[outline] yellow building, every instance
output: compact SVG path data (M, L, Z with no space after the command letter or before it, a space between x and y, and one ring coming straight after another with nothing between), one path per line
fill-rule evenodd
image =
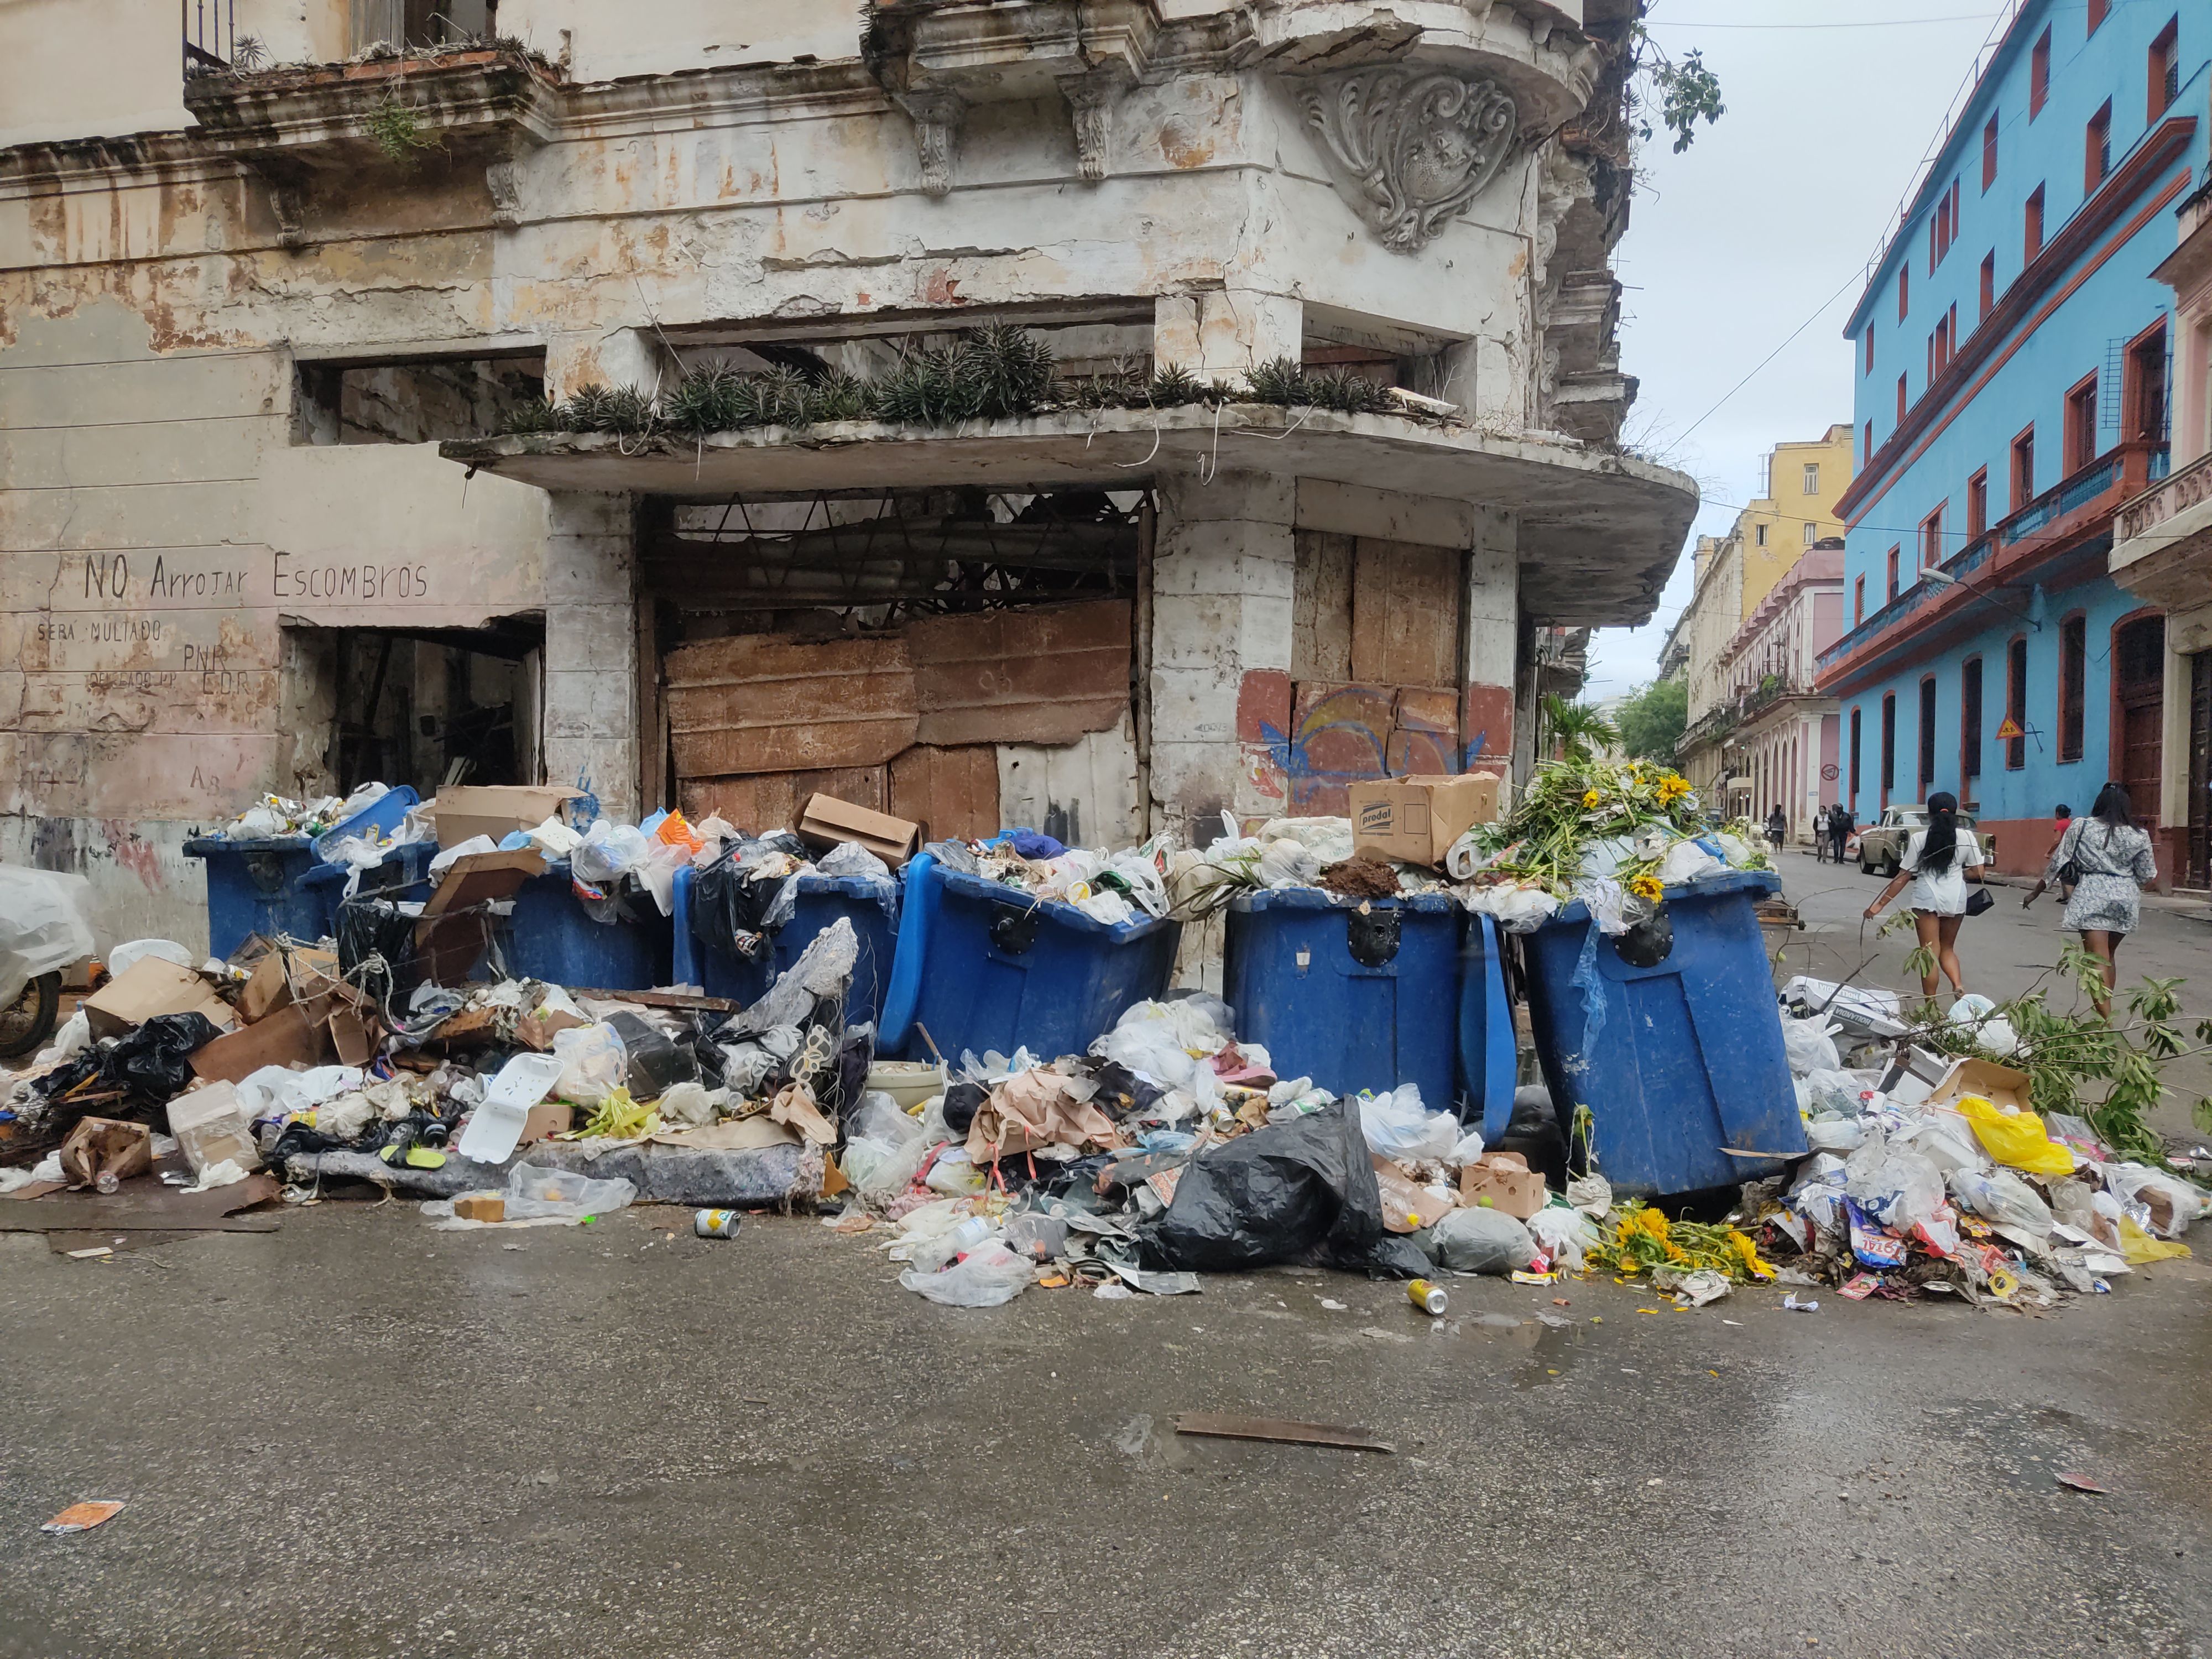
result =
M1726 537L1698 537L1693 554L1695 592L1674 631L1686 677L1688 726L1676 750L1678 767L1709 802L1729 810L1749 810L1747 799L1735 800L1733 792L1749 785L1725 741L1744 714L1735 646L1763 602L1819 541L1843 537L1845 526L1835 514L1835 504L1851 481L1854 461L1853 429L1838 423L1819 440L1778 444L1766 458L1767 491L1742 510Z
M1778 444L1767 459L1767 493L1750 503L1740 516L1735 532L1742 541L1742 571L1739 620L1747 617L1803 555L1821 538L1844 537L1845 528L1834 508L1854 472L1854 431L1848 423L1832 426L1821 440Z

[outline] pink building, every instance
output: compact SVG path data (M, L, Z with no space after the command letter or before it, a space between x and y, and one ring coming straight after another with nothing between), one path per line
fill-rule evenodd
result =
M1830 538L1806 552L1741 625L1723 653L1722 670L1731 722L1721 741L1729 811L1763 820L1778 804L1784 810L1791 841L1809 844L1817 813L1839 799L1839 724L1837 702L1814 690L1815 657L1844 633L1844 544Z

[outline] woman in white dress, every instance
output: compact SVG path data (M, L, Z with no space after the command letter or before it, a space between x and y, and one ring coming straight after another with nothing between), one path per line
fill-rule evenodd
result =
M2063 915L2065 926L2080 933L2086 949L2101 960L2103 982L2109 990L2117 981L2116 954L2124 938L2139 926L2141 890L2157 879L2150 836L2134 823L2130 796L2118 782L2106 782L2087 818L2073 820L2051 852L2045 875L2022 900L2024 908L2052 884L2074 883ZM2109 1017L2109 997L2094 1000L2100 1015Z
M1936 963L1958 995L1966 992L1955 945L1966 908L1968 879L1979 883L1984 860L1974 832L1958 825L1958 801L1949 792L1938 792L1928 799L1928 823L1910 836L1899 860L1899 873L1863 914L1871 920L1909 883L1905 907L1913 912L1918 943L1934 952ZM1933 999L1939 983L1936 971L1923 975L1923 995Z

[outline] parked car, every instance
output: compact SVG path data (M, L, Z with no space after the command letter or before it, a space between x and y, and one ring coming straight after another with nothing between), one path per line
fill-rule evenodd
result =
M1862 872L1896 876L1905 845L1913 832L1924 827L1929 815L1924 803L1887 807L1878 823L1856 831L1856 854ZM1993 858L1993 844L1977 831L1975 816L1961 811L1957 818L1960 825L1974 834L1985 863Z

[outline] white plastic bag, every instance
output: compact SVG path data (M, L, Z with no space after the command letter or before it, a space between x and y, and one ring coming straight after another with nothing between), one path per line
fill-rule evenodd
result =
M1782 1018L1785 1051L1792 1074L1809 1079L1814 1072L1842 1070L1841 1057L1833 1041L1831 1026L1824 1017L1816 1016L1807 1018Z
M570 856L571 872L576 879L597 887L645 864L652 854L653 842L637 825L614 823L605 818L594 821Z
M1698 844L1695 840L1686 839L1674 842L1662 855L1655 874L1663 885L1671 887L1726 871L1726 861Z
M1945 1183L1942 1173L1930 1160L1906 1146L1887 1145L1880 1135L1870 1135L1860 1150L1846 1161L1845 1194L1871 1218L1896 1232L1905 1233L1933 1219L1943 1203Z
M611 1026L602 1023L589 1026L565 1028L554 1036L552 1054L562 1064L562 1070L552 1088L555 1097L580 1105L597 1107L623 1081L627 1073L627 1053L620 1036Z
M1559 1267L1578 1271L1584 1266L1584 1251L1597 1242L1596 1230L1591 1221L1577 1209L1570 1206L1547 1205L1526 1224L1529 1233Z
M1386 1095L1359 1097L1362 1130L1370 1151L1386 1158L1402 1160L1446 1159L1462 1137L1462 1125L1452 1112L1430 1112L1424 1108L1418 1085L1407 1083Z
M480 835L441 850L429 862L428 875L434 878L440 877L455 862L465 856L472 856L497 850L497 842L488 835Z
M598 1215L629 1206L635 1198L635 1186L627 1179L599 1180L564 1170L523 1164L509 1170L504 1214L508 1220L537 1219L580 1220L588 1215Z
M1451 1210L1432 1226L1413 1234L1414 1244L1440 1267L1457 1272L1504 1275L1529 1267L1537 1255L1536 1243L1522 1221L1495 1208L1472 1206Z
M2138 1163L2125 1162L2106 1166L2105 1173L2106 1188L2128 1204L2147 1204L2154 1218L2148 1231L2167 1238L2179 1237L2206 1210L2205 1194L2189 1182Z
M184 968L190 969L196 965L195 957L184 945L165 939L149 938L130 941L115 946L106 959L110 976L119 977L139 961L150 956Z
M2016 1031L1992 1000L1977 994L1967 994L1958 997L1947 1014L1947 1023L1969 1031L1978 1047L1990 1056L2001 1060L2011 1057L2020 1047Z
M1479 1132L1470 1131L1462 1135L1443 1161L1449 1167L1463 1167L1480 1159L1484 1151L1483 1139Z
M1808 1143L1814 1151L1837 1153L1847 1153L1857 1150L1864 1142L1866 1131L1856 1118L1832 1116L1810 1118L1804 1126Z
M866 878L887 880L890 878L890 869L884 860L858 842L843 842L816 860L816 867L823 875L834 878Z
M1816 1069L1804 1076L1809 1103L1814 1113L1826 1112L1845 1116L1856 1116L1862 1108L1861 1095L1865 1086L1856 1074L1842 1069Z
M1951 1190L1966 1206L1990 1222L2020 1228L2039 1236L2048 1236L2055 1221L2049 1206L2020 1176L2001 1170L1986 1174L1969 1170L1954 1170L1948 1180Z
M939 1304L967 1308L988 1308L1008 1303L1035 1281L1035 1266L995 1238L969 1251L966 1257L938 1273L927 1273L909 1269L901 1274L900 1282L907 1288Z

